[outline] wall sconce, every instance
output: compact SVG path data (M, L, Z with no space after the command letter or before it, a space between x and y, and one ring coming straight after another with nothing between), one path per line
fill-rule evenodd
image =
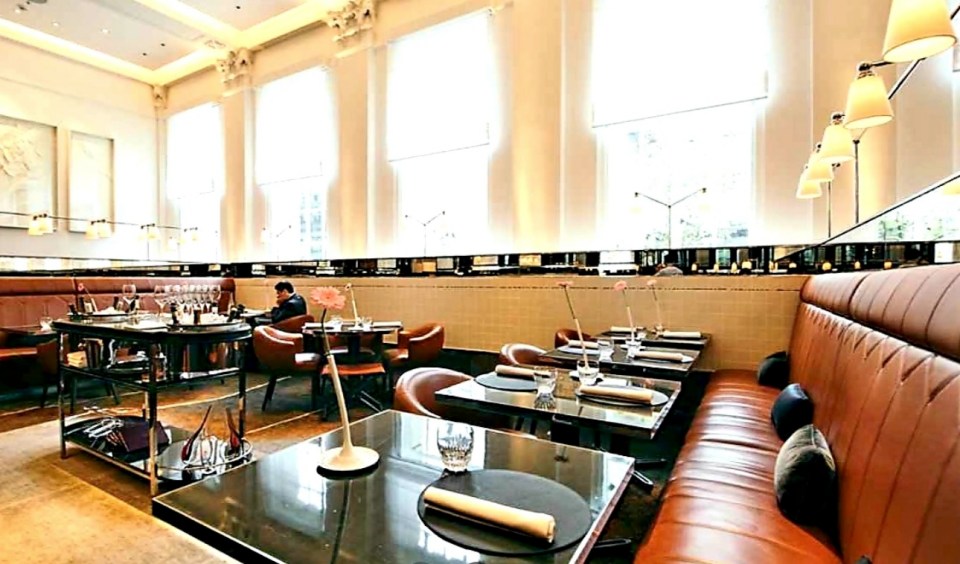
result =
M160 239L160 232L158 227L154 222L149 224L145 224L140 226L140 232L138 237L140 240L153 241Z
M832 263L828 261L824 261L821 266L823 272L828 272L832 270Z
M697 263L692 263L691 266L691 272L695 272L694 273L698 272L698 270L699 268Z
M891 269L893 265L892 261L888 260L886 260L883 264L883 268L886 269Z
M748 259L744 260L741 264L741 269L746 273L752 271L753 267L752 261Z
M99 220L93 220L89 222L85 231L85 238L89 240L95 240L109 238L112 234L109 223L106 219L101 219Z
M198 242L200 238L199 229L198 227L194 227L190 228L185 228L181 230L179 241L181 244L185 244Z
M46 213L43 213L32 216L28 226L28 235L35 236L39 236L52 233L54 233L53 218Z
M883 79L872 70L875 67L888 64L884 62L878 63L862 62L858 68L858 75L849 87L845 113L844 127L848 129L865 129L886 124L893 120L894 115Z
M859 261L855 261L853 265L854 270L861 270L862 266L861 262L858 260Z
M892 0L883 48L883 60L893 63L907 62L930 57L951 48L957 41L951 22L949 12L945 0Z
M738 263L734 262L732 262L730 268L730 273L733 274L737 274L739 271L739 267Z
M831 115L830 123L825 130L820 144L819 159L831 165L852 161L855 158L853 140L850 130L843 126L844 114L836 112Z

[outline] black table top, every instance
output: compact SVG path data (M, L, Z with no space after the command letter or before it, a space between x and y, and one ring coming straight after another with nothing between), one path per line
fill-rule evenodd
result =
M380 334L387 334L403 330L403 325L373 325L368 328L350 324L343 324L340 328L334 329L327 327L325 331L329 335L349 336L353 335ZM305 334L321 334L320 327L305 327L301 330Z
M691 357L693 361L684 363L637 358L628 358L627 353L621 343L616 343L612 356L608 359L599 359L598 355L587 355L592 360L600 360L601 370L613 372L619 374L639 376L643 375L666 379L681 380L693 370L701 354L700 350L688 349L670 348L661 345L644 347L652 351L677 352ZM577 361L582 358L582 354L574 354L554 349L545 353L540 357L560 364L566 367L575 368Z
M374 448L382 456L378 467L369 474L351 479L328 479L315 472L322 451L340 445L341 437L339 430L308 440L226 473L153 499L154 515L245 562L375 562L379 563L450 562L506 562L511 560L482 554L453 545L432 533L417 516L417 501L423 489L442 475L442 466L435 442L441 420L387 410L351 425L355 444ZM630 479L633 462L630 458L493 431L477 427L470 469L509 469L546 477L570 487L588 503L594 521L590 533L573 549L523 561L544 562L584 561Z
M10 337L10 342L15 345L20 346L33 346L55 339L57 334L54 330L44 330L38 325L32 325L30 326L20 326L4 327L0 328L0 332L5 333Z
M564 419L580 426L594 426L613 432L646 438L653 438L675 401L681 389L679 381L616 376L607 376L603 381L608 384L629 382L635 385L641 385L664 393L669 399L666 404L655 406L617 406L576 397L575 392L579 384L566 370L560 370L554 392L555 401L552 406L537 402L537 392L522 392L498 390L483 386L471 380L441 390L435 393L436 400L441 403L507 415L545 419Z
M684 349L689 349L704 350L709 343L710 339L710 334L702 333L700 338L694 339L683 339L658 337L652 331L647 333L641 340L644 346ZM625 332L605 331L597 336L619 342L625 341L628 336Z
M249 325L240 322L229 325L202 328L186 325L179 328L170 327L166 329L152 330L137 330L127 326L128 321L114 322L93 322L75 321L68 319L58 319L53 322L53 329L58 332L82 336L112 339L125 339L155 343L172 342L202 343L207 342L229 342L245 340L251 338L252 330Z

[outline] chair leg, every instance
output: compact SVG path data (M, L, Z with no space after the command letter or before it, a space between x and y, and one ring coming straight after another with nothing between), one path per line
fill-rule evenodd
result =
M48 384L44 376L42 383L41 382L42 388L42 392L40 402L40 407L41 409L45 408L48 392Z
M111 383L106 383L105 388L108 394L112 395L114 399L115 405L119 405L121 402L120 396L116 386Z
M271 374L269 380L265 393L264 399L262 405L262 411L266 411L267 405L271 401L274 391L276 384L277 378L277 374Z

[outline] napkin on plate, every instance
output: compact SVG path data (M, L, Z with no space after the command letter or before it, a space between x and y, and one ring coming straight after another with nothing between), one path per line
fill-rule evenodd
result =
M599 349L598 343L593 341L570 340L567 345L571 348Z
M582 395L615 399L625 400L638 403L651 404L653 397L653 391L645 388L638 388L614 386L598 386L580 386L579 391Z
M661 333L661 338L688 339L698 339L702 338L701 332L697 331L665 331Z
M678 352L659 351L651 350L639 350L630 354L631 358L658 360L677 362L684 362L685 359L683 354Z
M528 378L534 378L534 371L533 369L516 366L502 365L497 365L495 369L495 373L502 376Z
M524 510L431 486L424 491L423 497L426 504L447 512L461 516L467 519L474 520L505 528L552 543L554 539L556 521L552 515Z
M633 330L631 327L623 326L611 326L608 332L615 333L629 333Z
M403 325L401 321L374 321L371 326L378 328L401 327Z

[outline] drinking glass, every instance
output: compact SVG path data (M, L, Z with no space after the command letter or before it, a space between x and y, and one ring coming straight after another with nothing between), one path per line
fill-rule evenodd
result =
M330 328L334 331L339 331L342 329L343 319L341 315L332 315L329 322L330 324Z
M42 332L50 332L52 329L52 318L48 316L44 316L40 318L39 323Z
M361 323L363 330L370 330L372 326L372 321L373 323L372 317L361 317Z
M222 291L219 285L210 285L208 288L208 297L210 301L211 305L211 310L214 312L219 312L219 304L222 293Z
M598 379L600 374L599 365L598 361L590 359L585 360L581 358L577 362L577 374L581 385L594 385Z
M598 339L597 342L599 351L599 355L601 359L606 360L610 360L613 354L614 350L614 343L610 340L606 340Z
M137 290L135 284L124 284L122 287L122 298L126 302L127 308L128 313L137 294Z
M154 295L154 299L158 306L158 313L162 313L168 299L167 287L158 285L159 286L155 286L153 293Z
M556 385L557 375L557 369L549 367L538 367L534 369L534 380L537 387L537 395L552 395Z
M443 465L448 472L458 473L466 470L472 455L474 436L473 427L465 424L444 421L440 423L437 439L437 444Z

